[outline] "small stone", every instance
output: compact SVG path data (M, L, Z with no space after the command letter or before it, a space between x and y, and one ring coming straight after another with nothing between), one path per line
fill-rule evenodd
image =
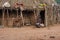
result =
M55 38L55 36L50 36L50 38Z
M44 39L39 39L42 40L46 40Z
M47 35L44 35L45 38Z

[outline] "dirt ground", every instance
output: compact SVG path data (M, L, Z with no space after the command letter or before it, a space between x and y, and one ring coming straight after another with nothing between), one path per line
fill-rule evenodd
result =
M56 25L54 26L43 28L35 28L31 26L27 27L17 28L0 28L0 40L60 40L60 25Z

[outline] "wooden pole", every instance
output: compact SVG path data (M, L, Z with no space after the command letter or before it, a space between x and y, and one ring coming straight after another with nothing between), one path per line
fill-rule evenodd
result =
M36 13L34 8L34 13L35 22L36 24L36 14L35 13Z
M2 19L3 17L3 22L2 23L4 28L5 23L4 20L4 16L5 10L3 7L3 12Z
M9 15L8 10L7 8L7 19L9 19Z
M21 16L23 25L24 27L24 20L23 15L21 10Z
M17 10L17 19L18 17L18 8Z
M48 24L48 17L47 12L47 8L45 6L45 25L47 28Z
M7 27L8 25L9 17L8 8L7 9Z

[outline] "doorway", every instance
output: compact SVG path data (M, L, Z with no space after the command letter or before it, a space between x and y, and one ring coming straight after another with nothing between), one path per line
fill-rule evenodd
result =
M2 9L0 9L0 29L2 26Z
M45 24L45 10L41 10L39 16L40 14L41 23Z

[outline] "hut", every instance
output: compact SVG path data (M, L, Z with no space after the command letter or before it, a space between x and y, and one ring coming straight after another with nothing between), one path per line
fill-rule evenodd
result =
M19 27L23 25L23 26L26 25L35 25L33 24L37 21L36 20L35 16L37 13L35 8L32 7L35 6L34 0L33 1L31 0L7 0L3 1L3 0L1 2L0 9L1 13L0 11L1 15L1 25L5 27L5 26L8 27L15 27L15 26ZM2 7L2 5L6 2L8 1L10 3L10 7ZM30 2L31 2L31 3L30 4ZM38 2L37 3L38 5ZM17 5L16 6L16 4L17 4ZM17 8L16 9L16 7L17 7ZM36 14L35 13L36 11Z
M5 27L5 26L8 27L18 27L26 25L35 25L35 23L39 20L37 19L42 19L40 21L46 26L54 24L53 23L53 9L52 5L53 1L49 0L50 1L43 0L45 1L39 0L7 0L3 1L3 0L0 2L1 6L0 4L0 16L1 14L0 19L1 20L0 24ZM6 1L10 1L9 2L11 6L9 7L2 7L2 6ZM17 3L17 7L16 5ZM52 3L51 4L51 2L52 2Z

